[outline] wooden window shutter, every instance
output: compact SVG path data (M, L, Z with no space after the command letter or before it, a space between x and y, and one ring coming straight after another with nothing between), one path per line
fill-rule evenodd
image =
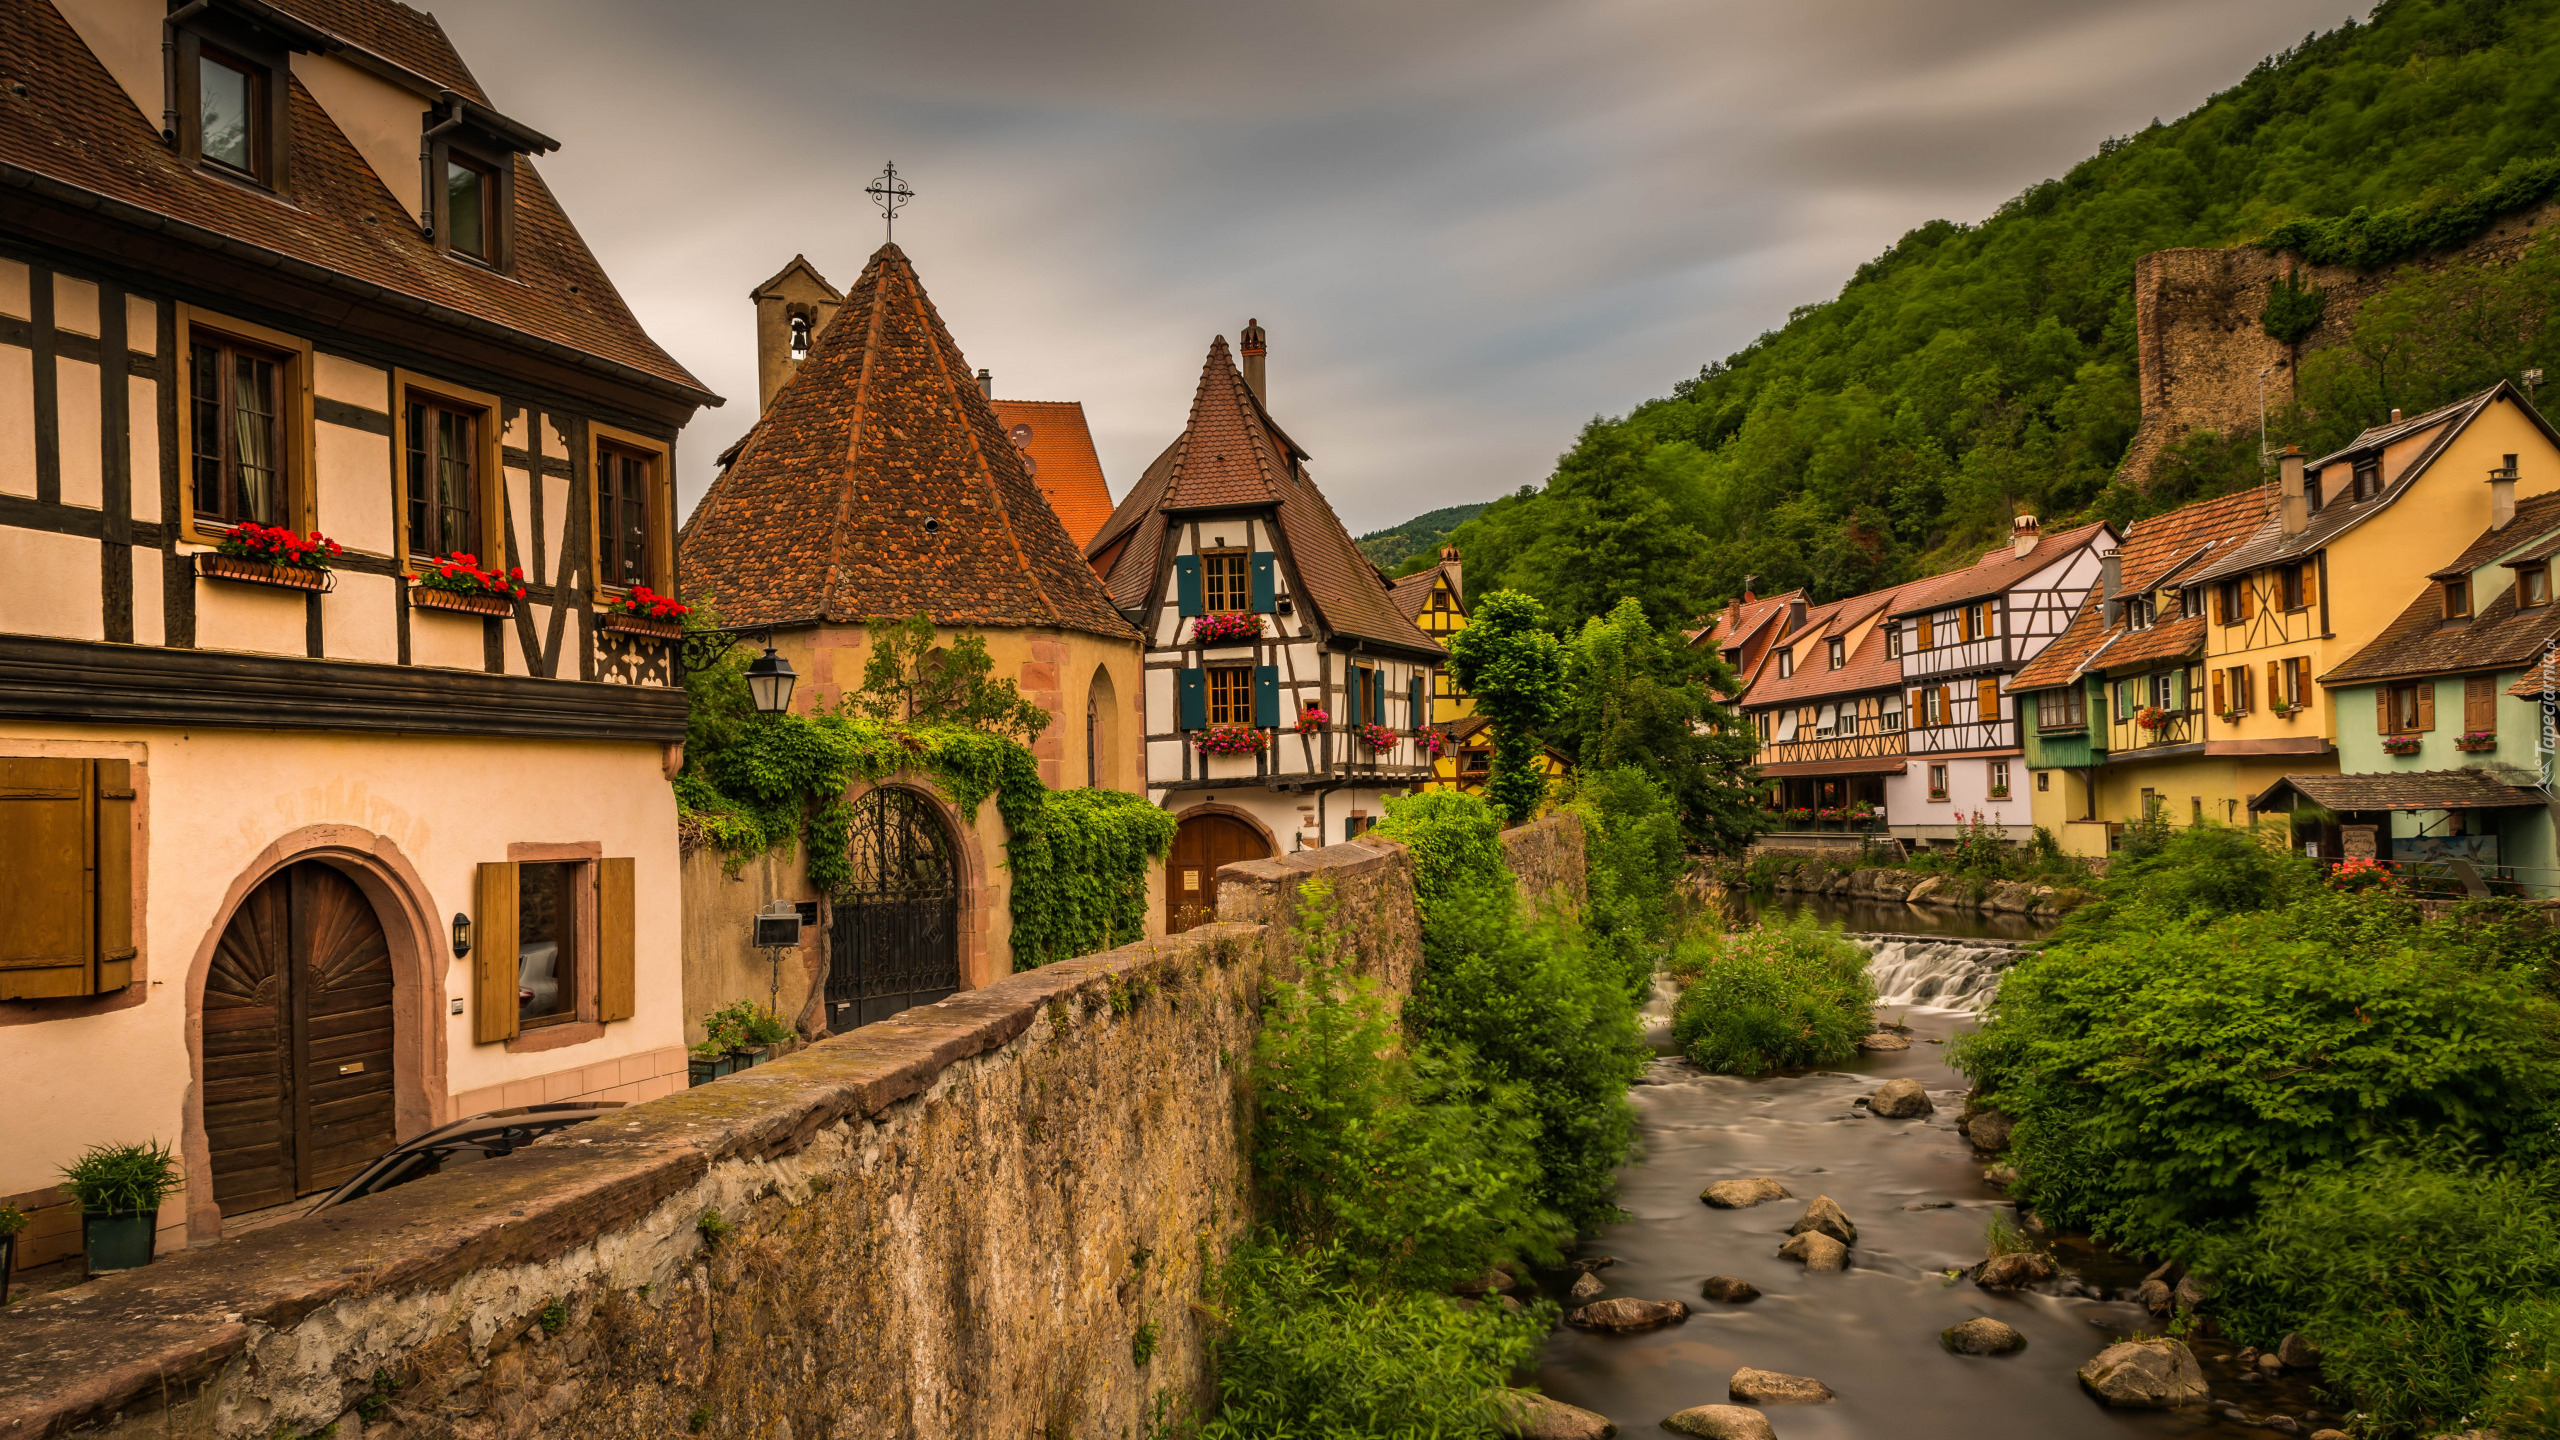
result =
M1277 665L1255 666L1254 675L1254 713L1256 726L1275 730L1280 724L1280 707Z
M1952 697L1951 687L1941 684L1936 691L1936 712L1933 723L1944 724L1953 724Z
M1383 726L1386 722L1386 708L1383 670L1372 669L1366 672L1366 681L1368 705L1367 723Z
M2432 680L2419 682L2416 686L2417 696L2417 729L2421 732L2432 731L2435 727L2435 684Z
M2288 662L2295 668L2294 687L2297 707L2307 710L2316 693L2310 672L2310 663L2308 657L2297 657Z
M2217 584L2213 590L2213 619L2216 624L2228 624L2230 621L2227 586Z
M630 1019L636 1011L636 919L635 862L633 858L602 858L598 863L598 949L598 1018L607 1022Z
M519 866L512 862L485 862L477 868L477 903L472 935L473 1013L474 1042L484 1044L513 1039L519 1032L518 960Z
M1907 724L1914 725L1921 725L1926 723L1924 691L1916 688L1909 692Z
M93 876L95 810L91 802L92 762L74 759L0 758L0 912L8 918L0 927L0 999L75 997L92 993L97 937Z
M2281 661L2270 660L2267 664L2270 704L2284 698L2284 670Z
M1178 728L1187 731L1198 731L1206 728L1206 686L1205 673L1196 667L1177 671Z
M1199 616L1204 613L1200 564L1199 557L1191 555L1177 556L1174 563L1177 586L1178 613L1185 617Z
M2485 675L2465 676L2464 730L2469 731L2494 731L2496 727L2494 677Z
M113 993L131 984L131 968L137 952L133 939L132 834L134 797L128 760L94 761L96 856L93 889L96 919L96 965L94 993Z
M2391 695L2393 687L2386 685L2375 687L2375 695L2377 703L2377 733L2387 735L2392 733Z
M1429 718L1425 706L1423 681L1418 674L1408 682L1408 725L1417 731L1426 727ZM1273 671L1275 690L1274 706L1276 715L1276 667Z
M1918 648L1924 651L1933 648L1933 616L1924 613L1917 619Z
M2226 701L2226 689L2224 673L2218 669L2211 674L2211 707L2216 714L2227 712L2230 708Z
M1997 679L1985 679L1977 682L1977 720L1983 724L1998 721L2000 714L1999 688Z
M1273 553L1265 551L1250 554L1251 609L1255 613L1273 613L1276 603L1276 578Z
M2182 711L2187 708L2187 695L2186 672L2182 669L2171 672L2169 692L2169 710Z

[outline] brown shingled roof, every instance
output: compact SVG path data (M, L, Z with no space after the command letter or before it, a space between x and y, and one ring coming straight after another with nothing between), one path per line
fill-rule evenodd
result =
M1888 623L1874 624L1840 670L1829 670L1823 647L1817 647L1812 660L1797 667L1792 675L1780 678L1773 667L1764 667L1738 703L1751 708L1897 688L1902 680L1900 657L1888 654ZM1897 596L1911 585L1851 597L1809 610L1804 624L1789 639L1800 639L1814 631L1823 639L1844 636L1867 618L1892 606Z
M2253 490L2195 503L2129 525L2118 550L2119 595L2134 596L2157 590L2223 549L2246 539L2267 515L2263 492ZM2112 666L2186 653L2202 642L2201 617L2168 619L2140 632L2129 630L2122 616L2110 628L2100 596L2092 592L2063 632L2012 678L2012 689L2022 691L2071 684L2087 669L2104 670Z
M1149 467L1084 549L1087 557L1104 564L1111 601L1130 613L1144 610L1155 597L1169 513L1198 509L1275 510L1288 562L1322 629L1435 657L1442 648L1395 605L1390 583L1363 554L1301 463L1305 454L1273 423L1235 365L1223 335L1211 344L1185 430Z
M1101 528L1113 510L1101 464L1080 401L994 400L990 402L1009 437L1023 453L1028 470L1079 549Z
M1921 613L1999 594L2089 542L2105 525L2101 521L2041 537L2023 558L2009 544L1987 552L1974 565L1904 587L1895 602L1896 616Z
M1133 635L1035 485L902 251L888 244L874 254L837 316L779 392L731 466L715 481L683 531L679 554L689 592L708 599L728 624L839 622L924 614L953 626L1075 629L1123 640Z
M24 85L0 88L0 192L32 192L91 209L119 223L162 231L226 254L232 263L260 269L304 267L314 284L343 284L367 297L381 292L442 322L489 330L601 360L628 378L653 382L696 404L719 400L645 333L528 159L516 156L516 234L511 275L439 254L313 96L296 79L289 94L290 194L285 203L185 165L160 139L156 112L147 119L51 3L16 0L0 7L0 75ZM283 0L282 8L477 100L479 89L432 19L385 0ZM0 217L25 202L0 203Z
M2520 610L2512 585L2486 604L2468 621L2446 621L2440 588L2430 582L2379 636L2344 662L2318 678L2324 684L2336 685L2408 676L2510 668L2535 662L2560 632L2560 607L2546 605ZM2560 493L2535 497L2518 505L2517 520L2501 532L2490 532L2466 549L2464 572L2484 564L2501 552L2533 541L2536 532L2560 523Z
M2463 769L2447 771L2421 771L2368 774L2286 775L2248 802L2253 811L2269 811L2283 790L2289 789L2330 810L2353 812L2524 807L2544 804L2540 794L2513 787L2480 770Z

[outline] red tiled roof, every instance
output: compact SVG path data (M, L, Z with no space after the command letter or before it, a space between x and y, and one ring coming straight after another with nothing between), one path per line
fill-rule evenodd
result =
M679 553L690 594L703 596L729 624L838 622L922 614L954 626L1075 629L1123 640L1133 635L1034 483L902 251L890 244L875 252L838 315L780 390L731 465L713 484L682 533Z
M1441 647L1394 603L1391 584L1360 551L1320 490L1299 463L1305 454L1272 422L1237 370L1222 335L1211 344L1184 432L1151 464L1084 550L1089 559L1108 562L1106 580L1112 601L1126 611L1141 611L1154 599L1170 512L1208 508L1273 509L1304 596L1324 630L1432 655Z
M2248 537L2265 517L2265 497L2257 489L2192 504L2130 524L2118 550L2119 595L2142 595ZM2201 616L2165 620L2144 631L2130 631L2121 615L2112 628L2106 622L2100 595L2091 593L2064 631L2011 679L2012 690L2047 688L2073 683L2087 666L2098 669L2187 652L2202 642Z
M1916 614L1999 594L2086 544L2105 527L2102 521L2041 537L2023 558L2010 545L1989 551L1972 566L1905 587L1895 603L1896 615Z
M1004 400L990 401L1005 430L1024 456L1029 472L1079 548L1101 528L1113 510L1100 461L1080 402Z
M1901 660L1889 652L1888 623L1874 624L1840 670L1829 670L1823 646L1816 646L1813 659L1798 666L1792 675L1781 679L1772 667L1764 667L1739 701L1746 709L1895 688L1901 684ZM1891 607L1905 586L1855 596L1807 611L1806 623L1795 632L1795 639L1816 631L1823 638L1844 636L1867 618Z
M262 269L299 264L391 294L396 302L594 358L673 390L695 404L719 401L646 334L527 158L516 156L516 232L512 275L438 253L322 107L297 79L289 95L290 195L286 203L186 166L160 139L157 113L146 118L51 3L14 0L0 7L0 76L20 84L0 87L0 190L72 191L74 200L120 222L167 231L228 253L230 263ZM281 7L477 100L479 89L432 19L386 0L288 0Z

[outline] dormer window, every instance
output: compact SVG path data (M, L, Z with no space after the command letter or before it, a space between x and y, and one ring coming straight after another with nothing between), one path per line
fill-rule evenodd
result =
M1903 652L1901 628L1897 625L1889 625L1886 634L1886 653L1888 658L1899 658Z
M2378 495L2382 487L2379 458L2369 458L2356 461L2353 468L2353 496L2358 501L2370 500Z
M264 138L263 103L265 71L208 48L199 53L197 123L201 159L258 179L260 142Z
M218 1L209 7L190 5L188 15L167 30L169 92L163 118L164 137L184 162L224 178L280 191L285 188L289 153L288 68L293 51L325 49L329 38L290 17L262 6L255 11Z
M516 155L544 153L556 147L556 142L474 102L454 97L425 113L425 153L422 175L428 191L420 225L439 251L505 271L512 271Z
M447 249L486 262L494 262L493 245L498 227L493 205L498 187L489 165L468 159L448 155L445 165L445 192L443 200Z
M2469 616L2471 611L2468 579L2449 579L2442 582L2443 604L2443 616L2448 620L2462 619Z
M1828 641L1828 667L1835 671L1845 666L1845 639L1835 638Z
M2548 564L2544 563L2517 568L2516 587L2518 607L2529 608L2547 605L2551 598L2551 584Z
M1791 678L1793 669L1791 649L1780 649L1777 654L1778 675L1780 679Z

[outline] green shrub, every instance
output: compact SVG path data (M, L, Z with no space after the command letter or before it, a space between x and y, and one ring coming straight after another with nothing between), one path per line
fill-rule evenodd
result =
M127 1214L155 1212L165 1198L183 1184L174 1154L163 1142L93 1146L72 1164L61 1168L64 1184L86 1212Z
M1554 1312L1543 1304L1515 1314L1495 1304L1467 1309L1451 1297L1374 1287L1338 1279L1358 1264L1339 1249L1295 1254L1268 1237L1240 1251L1221 1274L1220 1291L1226 1330L1217 1348L1221 1412L1203 1427L1202 1440L1441 1440L1498 1434L1502 1389L1508 1375L1529 1365Z
M1683 940L1678 966L1695 972L1674 1008L1674 1039L1693 1062L1710 1072L1751 1075L1771 1070L1842 1063L1856 1054L1856 1040L1872 1031L1873 987L1866 974L1866 955L1834 930L1802 919L1725 935L1704 934Z

